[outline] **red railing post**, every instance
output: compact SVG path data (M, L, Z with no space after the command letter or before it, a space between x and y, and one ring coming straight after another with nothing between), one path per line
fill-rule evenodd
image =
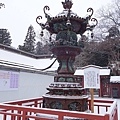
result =
M116 110L115 116L114 120L118 120L118 112L116 108Z
M11 118L11 120L15 120L16 116L12 115ZM6 118L6 120L7 120L7 119Z
M89 102L89 110L91 110L91 100L87 101Z
M26 120L27 118L26 119L27 112L25 111L23 111L22 120Z
M108 111L108 107L106 105L106 113Z
M111 120L109 118L109 114L106 114L104 118L104 120Z
M41 103L39 103L39 107L41 108Z
M4 114L3 119L4 120L6 120L6 114Z
M99 106L98 104L98 115L100 113Z
M36 100L34 104L35 104L34 107L37 107L38 101Z
M21 120L21 117L19 116L17 116L17 120ZM21 114L21 111L17 110L19 111L16 113Z
M59 115L58 118L58 120L63 120L64 116L63 115Z
M11 115L11 120L15 120L15 116ZM14 113L14 110L12 110L11 113Z

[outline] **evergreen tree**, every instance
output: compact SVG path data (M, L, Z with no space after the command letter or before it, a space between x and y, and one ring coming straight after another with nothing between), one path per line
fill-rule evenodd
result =
M82 51L82 53L78 56L76 58L75 67L77 66L81 67L92 64L95 65L103 67L108 66L109 60L108 62L109 58L109 54L110 52L108 48L109 48L107 44L105 44L105 41L101 42L92 41L90 42L85 42L85 46Z
M4 3L0 3L0 10L3 6L5 9L5 7Z
M108 55L109 54L105 53L105 51L99 51L91 53L91 57L92 55L91 59L88 60L88 66L90 64L99 66L103 67L108 66Z
M112 27L108 30L109 35L107 36L108 40L110 38L114 38L115 40L115 38L120 36L120 32L118 28L114 26Z
M3 44L9 46L11 45L11 38L10 34L7 29L0 29L0 44Z
M50 47L48 42L46 42L45 46L42 42L38 41L36 45L35 52L35 54L39 55L52 54L50 50Z
M50 50L50 44L46 41L45 45L43 47L43 54L52 54Z
M38 41L36 45L35 52L35 54L40 55L44 54L43 53L42 49L43 47L43 46L42 42Z
M35 35L34 29L32 25L30 25L28 29L28 31L26 37L24 41L24 45L23 46L19 45L18 49L19 47L19 49L30 53L34 53L35 47L34 49L35 45L35 39L36 33Z

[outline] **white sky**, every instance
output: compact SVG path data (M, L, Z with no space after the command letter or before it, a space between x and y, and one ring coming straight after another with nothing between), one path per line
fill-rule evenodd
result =
M43 8L46 4L47 5L50 7L50 11L47 12L54 16L61 12L62 12L63 8L61 2L65 0L0 0L0 3L4 3L5 4L5 8L0 9L0 28L7 28L10 33L12 40L12 46L17 48L19 44L20 45L23 45L24 40L27 33L28 28L31 24L37 32L40 28L38 24L36 22L36 18L38 15L42 15L43 17L43 18L42 22L46 20L44 16ZM86 15L87 13L87 8L91 7L94 9L94 13L101 7L107 5L109 2L110 4L112 0L73 0L73 4L72 11L76 13L77 13L77 15L82 17Z

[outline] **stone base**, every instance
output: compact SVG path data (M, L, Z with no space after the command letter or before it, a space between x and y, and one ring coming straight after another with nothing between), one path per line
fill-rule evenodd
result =
M44 95L43 98L43 108L59 109L65 110L76 111L84 112L84 111L88 110L88 104L87 99L88 101L88 96L62 96L48 95Z

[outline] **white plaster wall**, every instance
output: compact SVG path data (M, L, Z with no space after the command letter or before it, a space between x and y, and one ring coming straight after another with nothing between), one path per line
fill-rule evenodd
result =
M54 77L53 76L38 74L34 73L20 72L19 81L19 86L18 90L4 91L0 91L0 102L4 102L8 101L17 100L29 98L39 97L46 93L47 92L46 87L49 86L50 83L54 81Z
M51 58L39 59L31 58L23 55L11 52L6 50L0 49L0 60L3 60L16 63L30 66L33 68L39 69L43 69L51 65L55 59L56 58L50 59ZM51 70L57 70L57 69L59 65L60 64L56 61L52 67L53 68L48 69Z

